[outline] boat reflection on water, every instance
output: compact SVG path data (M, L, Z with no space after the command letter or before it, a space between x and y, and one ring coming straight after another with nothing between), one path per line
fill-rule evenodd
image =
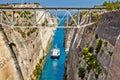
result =
M52 62L52 66L55 67L57 67L57 60L53 60Z

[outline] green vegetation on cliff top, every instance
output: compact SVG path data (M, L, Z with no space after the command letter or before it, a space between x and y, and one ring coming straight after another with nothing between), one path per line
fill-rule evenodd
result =
M120 1L116 0L118 1L112 2L104 2L103 5L100 6L102 6L106 8L107 8L108 11L115 10L120 10Z

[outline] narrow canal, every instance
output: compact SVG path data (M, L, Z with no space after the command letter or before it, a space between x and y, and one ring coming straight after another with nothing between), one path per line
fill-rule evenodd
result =
M65 69L64 70L64 65L66 54L66 53L63 46L64 40L64 29L62 28L57 28L56 32L55 33L51 48L51 49L54 48L54 47L57 43L57 46L60 50L60 54L61 52L60 57L59 59L51 59L50 56L50 51L46 57L46 61L42 72L41 76L39 80L63 80L64 71Z

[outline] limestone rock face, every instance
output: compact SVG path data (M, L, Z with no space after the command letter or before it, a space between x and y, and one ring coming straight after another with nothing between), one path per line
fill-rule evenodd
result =
M96 27L92 25L90 26L89 26L77 29L74 30L73 38L71 39L71 43L69 49L68 56L67 54L66 65L65 63L66 67L66 76L67 74L66 80L80 80L80 78L78 76L78 70L79 66L85 67L86 63L85 64L85 60L82 59L82 54L81 50L84 46L88 45L88 44L91 40L92 37L91 37L95 28Z
M7 45L3 34L0 30L0 76L1 78L0 79L3 80L16 80L16 79L20 80L17 69L16 68L17 64L15 64L14 58L11 54L10 47L9 49L8 43Z
M70 44L75 30L76 29L70 28L67 29L66 27L65 32L65 41L64 46L66 51L69 51Z
M105 13L102 15L101 16L100 21L99 21L97 29L96 28L96 33L99 34L100 37L105 39L109 41L112 45L115 45L116 39L120 33L120 21L119 23L120 15L120 11L111 11L113 12Z
M5 34L3 34L2 30L0 33L0 52L1 50L0 59L0 67L1 71L0 72L0 76L2 79L3 80L14 80L18 79L23 80L21 79L27 80L31 80L29 79L34 78L33 73L35 67L41 58L47 55L49 46L52 41L54 34L55 28L38 28L34 33L30 33L30 35L24 34L27 37L23 37L21 32L18 32L18 30L8 29L9 28L5 29L4 27ZM20 29L20 28L18 29L22 31L27 30L24 32L28 32L31 30L29 29Z
M28 80L35 79L34 72L35 69L37 64L40 62L39 60L47 55L49 49L52 41L53 39L54 33L56 28L44 27L38 26L40 27L34 28L15 28L13 29L7 26L7 27L2 25L2 26L4 29L0 31L0 66L0 80ZM39 20L39 24L41 24L47 19L48 24L54 24L54 20L55 22L56 20L55 16L53 21L49 18L51 17L50 13L46 13L46 17L44 16L40 22ZM34 21L40 17L40 15L42 15L44 11L40 10L42 11L36 11L37 14L36 17L31 17L35 19L31 19ZM29 7L35 8L36 6L31 4L24 4L26 5L22 5L22 7ZM21 7L21 5L17 4L13 5L13 4L7 6L10 7L8 6L14 7ZM23 23L24 23L24 21L22 22L22 19L18 19L21 20L20 25ZM9 10L6 14L10 14ZM15 17L17 17L17 13L15 13ZM28 23L28 19L27 21L25 21L27 23ZM43 7L41 6L37 6L38 7ZM0 24L0 28L1 30L1 26ZM33 14L33 12L30 13ZM44 64L40 65L43 66L43 65ZM23 25L22 27L24 27Z
M120 34L116 42L114 51L111 61L109 70L107 78L107 80L119 80L120 78Z
M104 13L100 15L100 20L99 20L97 25L95 24L94 26L94 24L80 28L75 29L73 33L71 32L73 31L68 30L65 35L70 35L73 34L71 38L69 40L71 40L70 44L69 45L69 49L65 65L66 67L65 80L107 80L116 80L120 79L119 76L120 75L119 72L119 45L120 41L119 37L118 40L117 38L120 33L120 25L119 21L120 17L120 11L114 11L110 12ZM88 64L86 61L85 56L83 53L83 49L86 47L92 47L93 50L92 54L94 54L96 58L97 63L100 68L100 73L96 72L99 70L97 68L93 68L89 70L88 69ZM82 67L86 70L85 71L83 79L80 79L82 78L78 76L78 71L80 67ZM98 43L98 39L99 41L101 38L101 42L102 40L101 46L98 53L96 53L96 47ZM66 44L68 45L68 39L65 39L65 46ZM66 37L68 36L64 36ZM117 42L115 41L117 40ZM110 69L109 67L110 65Z

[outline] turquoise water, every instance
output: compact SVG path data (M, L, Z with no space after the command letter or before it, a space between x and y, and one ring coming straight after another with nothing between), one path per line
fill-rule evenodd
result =
M39 80L63 80L64 70L65 70L64 65L66 55L66 51L65 53L63 45L64 41L64 29L62 28L58 28L55 33L52 44L51 49L55 47L54 46L57 44L57 45L60 50L60 54L61 52L60 57L59 59L51 59L50 57L50 53L48 53L48 55L46 57L46 61L42 72L41 76ZM64 22L60 23L63 24L63 23Z

